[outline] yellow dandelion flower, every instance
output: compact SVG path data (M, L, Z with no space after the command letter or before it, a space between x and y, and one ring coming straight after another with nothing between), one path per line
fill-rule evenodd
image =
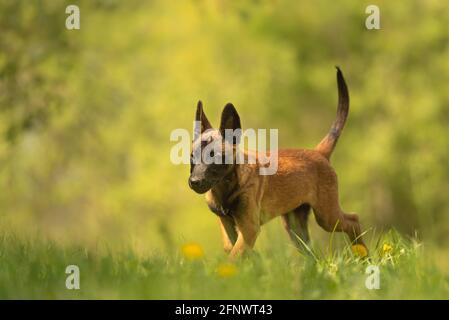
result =
M357 244L352 246L352 251L354 255L364 258L365 257L368 255L367 248L363 245Z
M220 264L222 265L218 266L217 271L218 276L224 278L229 278L235 276L237 273L237 268L235 265L228 263L224 264Z
M392 252L393 248L392 246L386 243L384 243L382 247L382 254L388 254Z
M196 260L200 259L204 256L204 252L202 248L199 244L195 243L189 243L184 245L183 245L181 249L182 249L182 253L184 256L186 258L190 260Z

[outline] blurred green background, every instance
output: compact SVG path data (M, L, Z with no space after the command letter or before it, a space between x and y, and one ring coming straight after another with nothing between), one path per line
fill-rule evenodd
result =
M138 252L167 252L188 241L198 241L208 253L221 248L217 219L207 208L203 198L190 190L187 185L188 165L175 166L170 161L170 132L177 127L191 130L197 100L202 99L209 119L217 126L221 110L227 101L233 102L240 114L244 128L279 128L279 146L313 148L327 132L335 116L337 96L334 65L340 65L350 89L351 107L349 119L332 159L339 177L342 208L359 213L364 229L386 230L392 226L407 235L415 235L442 253L441 263L449 265L449 199L449 7L443 0L406 1L357 0L329 1L137 1L100 0L88 1L0 1L0 229L23 237L36 236L89 247L103 243L117 248L131 247ZM277 219L262 232L258 247L275 240L289 242ZM78 4L81 11L81 30L67 30L65 9L68 4ZM381 16L381 30L367 30L365 7L370 4L378 4ZM329 235L317 227L312 218L312 237L317 241L328 242Z

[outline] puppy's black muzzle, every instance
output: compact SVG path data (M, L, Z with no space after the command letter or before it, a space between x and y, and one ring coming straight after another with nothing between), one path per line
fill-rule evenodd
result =
M192 177L188 179L189 187L197 193L202 194L208 191L211 187L209 184L203 182L205 182L205 181L201 179L192 178Z

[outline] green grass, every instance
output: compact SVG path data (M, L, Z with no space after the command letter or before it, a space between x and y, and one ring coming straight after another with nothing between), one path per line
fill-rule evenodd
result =
M349 245L330 254L314 250L314 256L306 256L276 247L261 251L252 257L237 263L237 274L223 279L216 272L218 266L227 262L223 253L204 257L195 261L186 260L179 251L169 256L162 254L141 257L131 250L115 250L105 249L89 250L82 248L58 246L56 243L42 240L25 241L13 236L1 236L0 241L0 299L105 299L109 298L138 299L343 299L445 299L449 298L449 278L437 269L425 247L414 240L403 238L393 231L377 238L371 246L369 259L360 259L352 255ZM80 267L80 290L66 290L65 285L65 267L71 263ZM370 263L380 266L380 290L368 290L365 286L365 269ZM381 254L383 243L389 243L393 248L390 254Z

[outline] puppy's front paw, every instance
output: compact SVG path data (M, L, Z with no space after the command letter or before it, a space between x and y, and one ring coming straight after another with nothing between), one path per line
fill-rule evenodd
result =
M223 248L225 252L225 253L229 254L231 251L233 247L232 244L227 244L223 246Z

